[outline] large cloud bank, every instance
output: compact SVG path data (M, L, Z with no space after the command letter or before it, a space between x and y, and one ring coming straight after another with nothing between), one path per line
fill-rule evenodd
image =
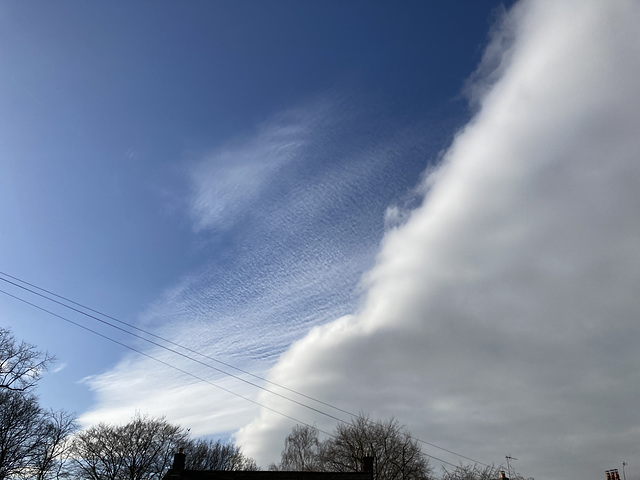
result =
M440 168L425 179L427 193L422 206L411 212L405 224L387 232L375 264L363 281L366 293L356 313L315 329L288 350L269 374L271 379L351 411L366 411L381 417L394 415L423 439L485 462L501 463L507 453L518 458L516 469L526 476L563 479L600 478L607 468L620 468L622 459L631 463L626 476L638 479L639 468L632 466L640 431L640 348L640 296L640 94L640 2L564 1L519 2L501 21L472 89L479 113L458 135L444 157ZM291 421L265 409L236 435L240 444L263 465L277 458ZM331 422L264 393L258 400L298 419L331 429ZM457 458L426 446L426 452L458 464Z

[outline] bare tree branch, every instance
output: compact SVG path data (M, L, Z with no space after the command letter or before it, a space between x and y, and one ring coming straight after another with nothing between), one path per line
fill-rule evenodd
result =
M257 470L257 465L253 459L244 455L239 447L233 443L223 443L219 440L211 440L199 439L188 443L185 449L187 453L186 464L185 468L194 470L235 471Z
M75 437L72 447L72 464L71 469L76 476L92 480L159 480L170 467L174 452L187 443L187 434L182 427L168 423L164 418L154 418L138 415L125 425L114 425L100 424L81 432Z
M25 342L18 343L8 329L0 327L0 389L22 392L29 390L36 384L42 373L54 359L50 354L39 351L34 346Z
M8 478L21 478L37 480L47 480L57 477L60 470L68 439L75 426L73 415L63 412L44 411L39 405L36 396L6 389L0 391L0 480Z
M285 441L285 447L282 452L280 464L270 466L274 470L321 471L354 472L363 470L363 457L374 457L374 479L379 480L431 480L432 470L428 461L422 453L418 442L412 438L408 430L393 419L386 421L373 421L367 416L362 414L347 424L339 424L335 429L333 438L322 441L318 439L318 430L312 427L296 425Z

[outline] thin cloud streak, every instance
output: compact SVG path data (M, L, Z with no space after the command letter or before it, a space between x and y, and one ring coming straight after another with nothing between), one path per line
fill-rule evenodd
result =
M481 84L477 115L458 135L438 170L427 178L424 204L410 213L404 224L386 234L375 265L364 278L365 298L356 314L316 328L289 349L270 372L271 379L348 409L383 416L395 415L419 437L486 462L500 463L507 452L519 458L517 469L527 476L568 479L596 476L623 458L631 458L637 435L640 355L635 347L640 334L636 288L640 281L639 152L640 106L636 83L640 75L640 5L632 2L520 2L502 20L475 81ZM263 410L257 418L236 434L246 451L264 464L276 460L291 423ZM303 420L331 429L330 423L261 394L260 399ZM640 471L629 471L629 478L637 478Z
M374 140L354 133L370 120L348 100L337 101L335 96L327 95L267 120L253 135L244 136L189 164L187 176L192 182L189 213L198 236L211 244L202 248L215 250L215 257L171 287L139 318L143 327L196 351L262 376L291 344L306 335L310 329L356 309L357 287L362 273L371 266L382 234L384 210L395 200L396 191L406 192L422 167L414 165L416 156L428 151L430 137L416 138L411 130L388 129ZM146 359L129 356L109 371L85 380L98 399L94 407L80 418L84 426L100 421L124 421L138 409L186 424L203 411L201 422L193 431L212 433L233 431L248 423L257 413L256 406ZM252 399L256 399L256 389L182 358L142 344L136 347L165 361ZM220 422L217 415L228 415Z
M190 205L196 231L214 228L225 228L259 199L263 190L270 182L279 169L300 156L303 138L307 137L310 119L299 116L295 122L280 123L276 122L263 127L255 137L243 140L232 146L228 146L211 154L207 160L199 162L190 169L189 175L194 193Z

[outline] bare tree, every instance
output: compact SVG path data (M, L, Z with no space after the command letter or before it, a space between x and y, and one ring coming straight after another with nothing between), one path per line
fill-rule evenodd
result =
M43 440L40 444L38 454L35 458L34 466L35 468L35 480L46 480L57 479L61 477L69 456L71 444L70 437L73 432L77 429L77 425L75 421L75 415L62 411L57 412L52 410L45 415L45 421L42 426L43 434Z
M36 347L25 342L18 343L8 329L0 327L0 388L3 389L23 392L33 387L37 382L42 372L47 369L48 365L53 361L53 357L36 349Z
M63 412L47 411L41 408L37 399L31 392L43 372L53 360L51 356L38 350L32 345L25 342L18 342L8 329L0 327L0 480L16 477L44 480L55 477L60 468L69 436L75 427L73 415Z
M17 477L45 480L55 477L60 468L68 438L75 426L73 418L70 414L62 412L44 411L39 405L36 396L10 390L0 390L0 480Z
M352 419L350 423L339 424L336 428L334 437L326 441L324 453L327 468L334 471L357 471L362 470L361 462L364 457L370 456L374 457L374 479L379 480L427 480L431 478L432 470L427 459L422 453L419 445L416 439L412 438L408 430L394 419L374 422L367 415L361 415Z
M137 415L128 424L115 426L102 423L79 433L75 438L72 445L72 470L77 476L92 480L159 480L171 465L175 451L187 443L187 433L182 427L168 423L164 418L154 418Z
M441 480L499 480L503 478L508 480L503 466L497 467L493 466L485 466L481 467L476 464L471 465L460 465L452 470L442 467L442 471ZM512 471L511 480L534 480L533 477L526 478Z
M223 443L219 440L213 440L199 439L194 441L190 441L186 447L187 454L185 468L193 470L237 471L254 471L258 469L255 460L242 454L241 448L233 443Z
M38 447L41 410L34 396L24 396L16 392L6 390L0 392L0 440L0 480L19 475L26 471L33 462L33 452Z
M295 425L285 440L285 445L281 455L281 460L279 466L273 465L270 467L274 470L295 471L325 471L324 458L324 443L319 438L319 433L317 428L309 425Z
M323 441L319 439L318 431L315 427L296 425L285 441L285 447L281 455L280 464L269 467L274 470L321 471L353 472L364 470L363 461L365 457L374 457L374 479L379 480L431 480L432 470L428 461L422 453L419 445L406 428L402 426L394 419L374 422L367 415L359 415L350 422L337 425L333 437Z
M450 470L443 466L442 471L441 480L496 480L500 478L500 473L498 468L491 466L480 467L477 465L460 465L454 469Z

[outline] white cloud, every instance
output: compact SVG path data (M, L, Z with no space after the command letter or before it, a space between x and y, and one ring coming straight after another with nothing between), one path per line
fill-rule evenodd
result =
M309 102L303 106L292 108L265 121L255 133L237 138L207 155L189 166L188 173L191 184L190 210L196 231L211 229L226 229L238 221L238 217L254 210L279 172L292 162L301 161L312 141L312 135L318 135L318 130L327 130L326 120L335 117L333 101L323 101Z
M61 363L57 365L52 369L50 373L55 374L60 372L63 370L67 367L67 363Z
M200 236L223 231L232 247L167 292L143 317L145 325L182 344L263 375L282 352L269 378L353 412L368 411L375 416L396 416L423 439L485 462L501 462L508 453L518 458L516 468L526 475L551 478L595 477L623 460L631 461L640 421L636 412L640 366L637 286L640 279L639 153L640 99L636 92L640 71L639 4L580 0L573 2L524 2L514 6L493 34L494 39L469 91L479 110L419 189L426 194L422 205L412 210L379 191L418 139L393 135L361 141L346 140L363 116L345 116L335 103L320 101L267 121L257 133L218 149L192 167L191 217ZM136 410L168 416L198 434L234 431L245 449L264 466L277 459L291 421L147 360L128 357L112 370L87 380L97 396L96 408L82 416L83 423L127 420ZM330 430L332 422L186 361L152 349L152 354L294 417ZM387 231L373 268L361 280L363 295L359 309L352 289L375 249L386 211ZM427 452L457 464L458 458L425 446ZM632 464L627 471L630 480L640 478ZM335 209L335 205L355 205L360 209Z
M202 230L206 228L224 227L260 197L262 190L279 168L289 162L294 161L301 147L299 136L304 133L302 126L298 129L276 125L262 132L246 144L214 153L211 158L196 165L190 172L195 192L191 206L195 220L196 230Z
M147 413L156 416L165 416L171 421L190 429L193 435L205 435L211 432L211 425L215 425L216 432L230 432L237 428L238 422L248 421L255 412L254 406L226 393L225 389L233 391L238 395L250 397L252 392L248 385L243 385L232 379L213 374L205 366L192 362L181 362L168 352L155 349L148 354L195 376L191 376L163 365L149 358L141 359L135 356L129 356L108 372L88 378L84 380L100 399L100 403L93 409L80 416L79 421L85 427L102 422L119 423L129 420L137 412ZM214 363L198 356L199 360L218 366ZM197 378L205 379L210 383L205 383Z
M270 378L351 411L366 410L382 416L395 415L423 439L486 462L502 462L506 453L518 457L517 470L541 478L594 478L633 455L640 419L636 406L640 390L640 355L636 347L640 332L637 286L640 282L640 164L640 98L637 94L637 80L640 76L640 4L633 2L580 1L570 2L523 2L514 7L502 24L511 33L494 38L514 37L501 52L504 60L480 99L478 115L458 135L438 171L431 175L425 204L413 211L405 224L386 233L376 264L363 280L366 295L356 315L316 328L289 349L270 373ZM276 460L291 422L265 410L236 436L248 453L264 464ZM262 394L259 399L297 418L331 429L331 422ZM457 458L429 448L425 451L457 463ZM629 478L638 478L640 470L629 469Z
M412 132L388 128L373 141L363 127L372 121L351 102L329 93L266 121L253 135L245 135L190 164L188 176L192 180L189 212L199 239L205 239L204 265L172 286L140 317L144 328L180 344L261 376L277 361L279 355L314 326L334 319L356 308L356 288L362 273L371 266L382 232L383 211L406 180L395 169L414 162L429 136L416 139ZM257 414L256 406L150 360L131 355L106 372L85 380L96 396L96 404L80 418L84 426L100 421L122 422L138 411L167 416L172 420L192 427L192 432L226 433L248 423ZM181 368L254 400L257 394L254 388L166 351L138 343L134 347Z

